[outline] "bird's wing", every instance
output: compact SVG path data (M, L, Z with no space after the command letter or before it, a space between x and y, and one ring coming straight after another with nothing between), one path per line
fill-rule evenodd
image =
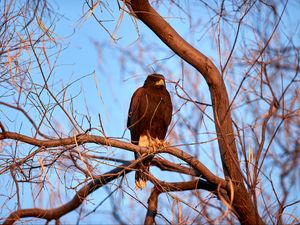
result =
M131 99L130 105L128 113L127 128L130 129L133 127L138 120L139 118L139 105L144 94L144 89L143 87L139 87L134 93Z
M166 92L165 96L165 100L166 106L165 105L164 119L166 126L169 126L170 122L171 124L172 114L173 108L171 98L169 92Z

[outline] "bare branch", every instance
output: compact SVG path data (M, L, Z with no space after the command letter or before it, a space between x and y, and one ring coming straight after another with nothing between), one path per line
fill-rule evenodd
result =
M122 165L102 175L97 176L93 177L92 181L82 187L75 195L72 200L61 206L57 208L51 209L47 209L49 210L39 208L23 209L18 210L10 214L3 224L4 225L11 225L15 222L21 218L32 217L40 218L45 219L49 221L54 219L56 220L80 206L87 196L99 188L105 185L111 181L120 177L121 177L130 172L135 168L137 164L149 159L149 155L145 156L146 157L141 157L128 166L124 166Z

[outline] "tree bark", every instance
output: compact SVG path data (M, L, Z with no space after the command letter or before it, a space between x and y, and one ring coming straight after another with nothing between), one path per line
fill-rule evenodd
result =
M160 193L155 186L152 190L148 200L148 205L147 214L144 223L145 225L149 225L154 224L155 220L155 217L157 212L158 198Z
M171 49L184 60L191 65L201 73L205 79L209 87L213 109L219 148L225 177L227 179L232 181L232 186L234 194L233 205L234 210L241 224L264 224L258 213L244 184L243 176L238 161L238 157L234 135L227 91L221 75L217 68L210 59L189 44L153 9L147 0L132 0L130 1L126 1L128 7L131 12L146 25Z

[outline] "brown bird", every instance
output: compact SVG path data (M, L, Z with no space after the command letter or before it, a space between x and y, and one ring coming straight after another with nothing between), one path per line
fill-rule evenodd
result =
M172 116L172 104L169 92L167 91L164 76L159 74L151 74L146 79L143 86L137 89L134 93L131 100L128 116L127 126L131 134L131 143L144 147L154 146L158 144L157 142L162 142L163 144ZM147 179L143 172L149 173L149 165L140 165L135 175L135 180L136 188L144 189ZM139 158L139 154L135 153L135 158Z

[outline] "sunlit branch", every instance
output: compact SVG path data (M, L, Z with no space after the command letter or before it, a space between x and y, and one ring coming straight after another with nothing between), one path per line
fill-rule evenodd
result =
M61 206L57 208L49 209L34 208L28 209L23 209L17 210L9 215L9 216L2 225L11 225L15 222L21 218L33 217L45 219L49 221L51 220L58 219L64 215L72 211L81 205L87 196L99 188L105 185L111 181L123 176L128 173L134 170L137 164L142 162L148 159L148 155L144 157L141 157L128 166L126 165L124 166L122 165L102 175L97 176L93 177L92 181L82 187L75 195L72 200Z
M73 145L81 145L89 143L99 144L107 146L115 147L126 150L139 153L140 154L149 154L149 152L157 154L160 153L168 153L177 157L188 163L192 167L200 172L203 178L207 180L212 183L219 184L226 189L227 182L224 180L216 176L210 171L199 161L196 158L181 150L173 147L169 147L162 149L155 150L151 148L147 148L138 146L130 143L112 139L94 135L84 134L75 135L74 137L46 140L42 140L33 138L20 134L12 132L2 132L0 135L0 140L7 139L11 139L16 140L32 145L39 147L46 147L44 148L53 147Z

